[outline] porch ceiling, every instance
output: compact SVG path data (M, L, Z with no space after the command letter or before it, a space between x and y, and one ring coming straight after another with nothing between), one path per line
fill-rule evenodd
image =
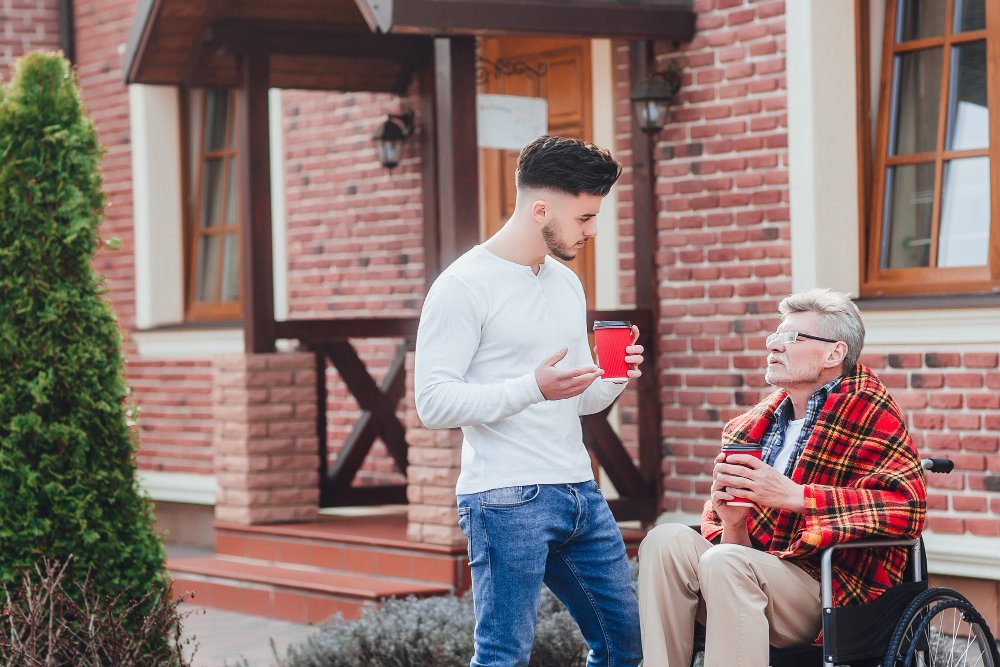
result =
M142 0L133 22L126 49L124 67L126 83L177 85L235 86L239 84L236 54L259 50L270 55L270 85L275 87L354 91L404 91L413 70L421 64L431 48L429 36L373 34L353 0Z
M260 50L270 55L270 85L277 87L338 90L403 92L430 49L430 39L436 35L557 35L641 39L689 40L694 33L694 16L685 0L148 0L140 1L126 48L124 68L126 83L232 86L239 84L236 54Z

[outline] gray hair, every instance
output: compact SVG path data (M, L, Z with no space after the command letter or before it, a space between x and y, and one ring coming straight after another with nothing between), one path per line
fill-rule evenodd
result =
M824 288L818 288L789 296L780 301L779 308L783 319L792 313L803 312L811 312L819 314L818 324L820 335L847 343L847 351L844 361L844 372L851 372L857 363L864 344L865 329L860 312L849 295Z

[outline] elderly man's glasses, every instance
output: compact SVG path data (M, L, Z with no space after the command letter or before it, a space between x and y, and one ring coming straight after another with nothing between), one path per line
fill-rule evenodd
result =
M839 341L831 339L803 333L795 331L784 331L782 332L775 332L767 336L766 341L766 346L769 347L776 342L786 345L796 342L800 338L814 340L831 343L835 343Z

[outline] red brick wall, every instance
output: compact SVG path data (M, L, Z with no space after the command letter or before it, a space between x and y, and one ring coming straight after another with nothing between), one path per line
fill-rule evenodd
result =
M60 48L59 35L58 0L7 0L0 8L0 80L9 81L11 64L16 57L33 50L56 50Z
M709 487L711 461L718 449L720 426L770 391L763 381L763 337L777 324L776 303L791 290L785 65L784 3L780 1L695 0L699 30L692 42L658 56L659 67L677 59L685 75L671 121L656 144L658 181L657 276L662 318L659 361L663 407L663 510L699 512ZM873 350L862 357L888 385L904 410L921 455L948 456L956 461L957 471L949 476L929 475L930 527L939 532L1000 536L1000 442L998 345L991 351L959 353L933 348L896 353ZM631 227L623 225L623 302L631 293ZM628 131L627 87L618 80L618 136ZM631 216L631 195L625 182L620 215ZM618 47L616 70L627 71L627 49Z
M123 82L122 53L137 4L136 0L76 0L74 4L78 79L85 108L95 123L101 143L106 147L102 168L107 204L100 232L102 238L118 237L122 242L122 249L117 251L101 250L95 258L95 269L105 277L109 291L109 298L124 331L132 330L135 316L134 297L134 254L132 212L131 158L128 94Z
M928 475L929 528L942 533L966 533L1000 538L1000 428L1000 375L997 352L928 352L866 354L861 360L875 369L905 412L916 443L922 455L949 458L955 461L956 470L948 475Z
M133 391L133 400L140 409L138 422L141 447L137 455L140 468L157 471L213 474L213 461L212 366L211 361L135 359L128 364L129 381Z
M371 135L388 113L399 113L401 104L395 96L384 94L287 91L283 95L285 143L289 303L290 318L336 318L406 316L418 316L424 290L423 239L420 163L415 135L404 146L404 161L391 171L378 164ZM335 456L359 417L359 407L333 368L328 373L328 451ZM372 484L402 482L382 442L378 440L362 468L355 483ZM355 340L354 344L376 381L381 379L399 341Z
M683 71L683 85L672 109L672 120L661 133L655 150L657 178L657 290L661 309L659 365L662 370L664 511L698 512L709 488L710 461L718 449L720 425L759 398L762 387L762 335L774 327L777 300L790 291L790 264L783 2L696 0L693 8L699 13L696 37L676 50L657 54L659 68L675 59Z

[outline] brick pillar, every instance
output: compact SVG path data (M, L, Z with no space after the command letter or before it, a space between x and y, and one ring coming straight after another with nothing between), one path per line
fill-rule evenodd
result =
M413 391L413 353L409 353L406 362L407 390L403 405L408 449L408 539L428 544L449 545L464 545L466 541L457 525L455 485L460 469L462 434L460 429L448 429L434 430L424 428L416 414Z
M215 470L218 483L215 517L220 521L248 524L309 520L316 517L319 503L318 440L316 432L316 379L314 355L310 353L273 353L224 356L214 362L213 410L214 422Z

